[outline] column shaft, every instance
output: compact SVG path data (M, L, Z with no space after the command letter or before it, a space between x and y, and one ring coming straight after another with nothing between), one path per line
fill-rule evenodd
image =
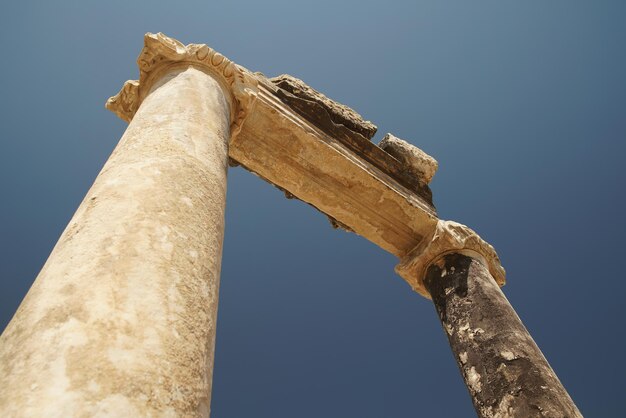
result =
M479 417L534 417L567 418L581 417L580 413L550 366L489 272L478 260L454 252L444 256L428 268L424 282L432 298Z
M32 287L0 339L0 417L74 417L209 416L209 411L224 220L230 112L229 102L218 82L203 70L188 65L163 73L144 100L122 138L62 235Z

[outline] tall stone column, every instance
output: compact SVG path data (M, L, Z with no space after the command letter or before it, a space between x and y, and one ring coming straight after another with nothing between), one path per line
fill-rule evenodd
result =
M493 247L481 239L474 231L458 223L447 221L439 221L431 239L425 241L403 260L397 269L404 276L411 275L421 282L418 288L426 290L432 299L478 415L485 418L526 417L569 418L582 417L569 395L500 289L500 285L504 284L505 272Z
M132 121L53 250L46 263L0 340L0 417L140 417L209 416L209 411L224 218L229 137L239 128L245 115L244 88L236 66L204 45L184 45L163 36L148 34L139 60L141 80L128 83L106 106L124 118Z

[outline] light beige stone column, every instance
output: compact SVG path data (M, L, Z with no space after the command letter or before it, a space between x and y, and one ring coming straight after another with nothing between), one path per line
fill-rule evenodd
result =
M231 128L242 122L241 102L232 93L228 70L236 67L220 55L220 66L210 62L218 54L204 46L185 46L160 35L146 35L146 46L139 59L141 82L130 82L107 106L132 122L62 235L30 291L0 339L0 417L140 417L209 416L209 411L225 206L228 145Z

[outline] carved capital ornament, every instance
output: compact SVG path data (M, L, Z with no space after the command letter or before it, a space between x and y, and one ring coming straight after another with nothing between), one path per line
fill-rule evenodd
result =
M452 221L439 220L431 236L425 238L412 250L402 258L395 269L398 274L408 282L415 291L430 299L430 295L423 282L428 267L436 262L448 253L460 253L479 260L488 270L499 286L505 285L505 271L494 248L480 237L477 233L465 225Z
M130 80L125 83L118 94L108 99L106 103L106 108L112 111L119 117L127 122L131 120L154 83L165 69L175 65L189 64L210 72L223 87L231 104L231 139L239 132L257 97L258 81L256 77L244 68L236 64L216 51L204 44L192 44L186 45L161 33L153 34L148 32L144 37L144 46L137 60L140 73L139 80Z

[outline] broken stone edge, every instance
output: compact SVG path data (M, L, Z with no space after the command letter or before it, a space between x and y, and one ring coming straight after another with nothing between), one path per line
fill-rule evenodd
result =
M423 282L428 267L449 253L458 253L475 258L485 266L499 286L503 286L506 282L506 273L494 248L480 237L477 233L465 225L452 221L439 220L430 238L425 238L417 246L401 259L395 270L416 292L429 299L432 299Z
M438 164L435 159L417 147L389 133L388 133L378 145L383 150L404 164L406 168L419 182L422 187L427 186L432 180L438 168Z
M282 89L299 98L315 102L327 110L332 121L336 124L342 125L354 132L358 133L370 141L377 131L377 127L370 121L364 119L359 113L347 106L337 102L329 98L320 92L314 89L301 80L288 74L279 75L268 80Z

